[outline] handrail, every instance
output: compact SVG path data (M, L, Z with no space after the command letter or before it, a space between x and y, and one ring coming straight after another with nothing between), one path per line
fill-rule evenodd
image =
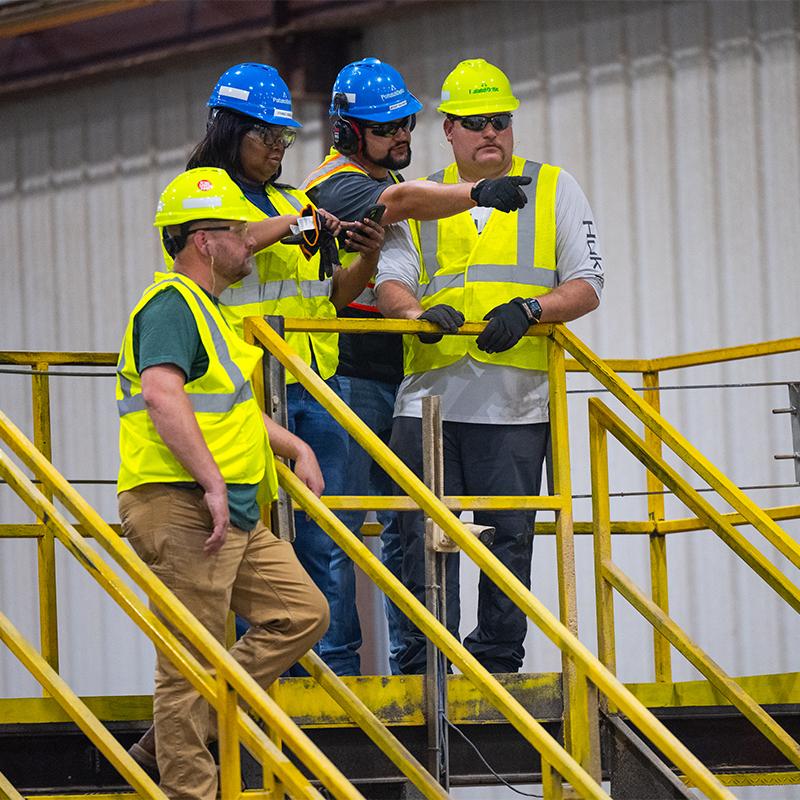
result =
M800 588L786 576L728 522L723 514L717 510L682 478L674 468L669 465L660 457L649 451L645 442L601 401L597 398L589 398L590 421L595 421L605 429L612 431L619 442L653 473L688 507L696 513L708 529L716 533L724 543L773 589L788 604L800 614Z
M73 515L94 530L95 538L159 609L170 623L174 625L215 669L216 680L131 590L119 581L114 573L53 505L0 450L0 472L16 492L45 523L66 547L156 645L160 647L207 701L220 710L224 702L219 699L217 681L221 679L232 687L253 712L275 729L334 796L343 800L358 800L361 796L333 764L213 637L188 611L138 557L107 525L94 510L41 455L4 413L0 412L0 438L40 479L45 480L59 499ZM250 750L300 797L320 800L320 795L292 763L240 709L235 716L239 735ZM232 726L224 724L226 714L223 707L219 728L221 740L230 735Z
M657 396L657 371L800 350L800 337L756 344L646 360L625 359L607 360L604 366L621 371L642 372L656 377L655 392ZM10 351L0 351L0 363L25 365L47 369L49 365L71 365L104 366L116 363L116 353L61 353ZM649 533L652 542L663 544L667 534L698 529L705 523L700 517L681 520L664 520L663 516L654 518L651 513L650 522L622 521L611 523L613 532L632 534ZM489 498L447 497L448 504L455 508L464 507L474 508L478 500L488 508L504 508L503 503L558 510L561 498ZM357 320L286 320L286 330L316 330L375 331L374 322ZM787 506L774 509L759 509L767 520L792 518L800 515L800 506ZM571 336L562 326L540 325L533 335L549 335L569 353L573 351L558 339L559 334ZM14 526L20 530L10 534L24 537L29 530L33 538L41 539L43 531L48 531L48 527L40 525ZM729 525L755 524L744 512L720 515ZM568 371L587 370L613 393L610 387L579 359L566 361ZM410 332L409 323L402 321L381 321L381 332L396 327L398 332ZM366 498L330 498L329 507L345 508L348 503ZM459 332L465 335L474 335L484 327L483 323L469 323ZM591 523L577 523L575 533L590 533ZM417 322L414 330L435 330L435 326ZM553 524L539 522L537 531L554 529ZM400 502L400 497L377 501L388 506L394 501ZM646 428L651 434L661 429L657 426ZM769 534L762 532L767 538L776 535L774 530ZM638 417L638 413L615 394ZM650 411L645 401L643 414ZM8 526L1 526L3 536ZM46 374L40 381L46 385ZM635 393L633 403L640 398ZM420 505L411 499L415 508Z
M651 430L757 530L793 564L800 569L800 545L793 539L756 505L740 489L693 446L660 414L655 411L581 341L563 326L555 326L554 339L581 364L586 370L649 429Z
M0 613L0 639L37 680L70 716L76 724L104 754L121 775L137 791L154 800L167 800L166 796L130 755L47 662L23 636L4 614ZM0 791L4 787L0 779Z
M8 800L26 800L23 797L3 774L4 773L0 772L0 795Z
M323 755L298 746L304 740L316 750L307 738L268 696L261 693L261 704L250 694L243 693L234 678L256 684L213 638L148 570L133 552L121 544L119 539L7 418L0 411L0 437L41 479L46 481L71 512L94 532L95 537L175 625L185 624L181 630L214 666L220 679L238 691L254 712L269 722L338 798L359 798L360 794L343 786L344 778ZM101 583L157 645L162 644L158 635L168 639L170 634L130 591L116 585L113 573L39 490L0 452L0 473L35 512L39 514L62 542ZM340 704L427 798L435 800L448 796L409 752L312 652L302 659L310 674L318 676L320 683ZM175 639L170 651L180 653L179 667L220 714L221 751L225 741L223 720L213 680ZM607 798L601 790L591 792L592 780L555 741L551 739L554 752L551 760L576 787L590 786L584 797ZM303 786L299 774L288 773L285 762L280 769L274 768L283 782L301 797L320 797L309 785ZM243 714L239 714L240 732L247 746L260 733ZM307 493L306 487L282 464L278 468L285 472L282 483L294 495L298 485ZM265 738L255 754L265 756L264 745L268 744L272 759L280 752ZM383 570L382 565L354 535L355 540ZM516 704L518 712L526 714L520 705L508 695L509 703ZM313 767L330 767L331 776ZM227 751L238 757L238 751L228 747ZM424 608L408 593L412 603ZM544 736L549 736L535 721ZM222 650L223 659L214 650Z
M580 673L590 680L627 714L637 727L710 797L733 798L707 768L655 718L579 640L481 543L466 530L462 524L414 474L346 405L263 319L247 318L245 335L265 347L350 434L404 491L425 509L427 514L460 548L554 643L574 661ZM520 725L524 717L515 719L508 715L509 706L489 682L495 682L484 669L426 610L415 613L416 599L321 502L286 468L279 464L279 482L295 496L312 519L331 535L334 540L447 656L463 672L471 677L482 692L540 752L547 741L534 741ZM392 324L400 331L411 333L427 330L430 323L396 321ZM547 762L581 789L548 752ZM314 321L286 321L286 330L295 323L304 324Z
M800 767L800 745L706 654L667 613L645 595L612 560L609 520L607 432L611 434L633 455L660 478L685 503L691 508L749 564L750 552L740 554L741 541L732 545L726 538L729 534L723 515L702 499L677 472L648 450L646 443L627 426L599 398L590 398L589 405L590 447L595 535L595 559L597 594L599 654L608 667L614 670L613 600L609 587L615 589L663 636L674 646L795 766ZM766 575L771 586L781 577L778 570L770 565ZM750 564L761 575L761 571Z

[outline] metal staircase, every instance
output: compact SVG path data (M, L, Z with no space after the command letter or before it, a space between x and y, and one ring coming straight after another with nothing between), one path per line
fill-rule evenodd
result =
M150 717L149 698L76 698L58 677L53 547L58 539L158 647L163 648L219 713L222 798L245 796L275 799L282 797L399 798L448 796L431 774L429 723L434 712L449 732L449 767L444 785L488 785L500 781L541 784L544 798L609 797L600 780L608 780L614 798L733 797L725 785L800 781L800 675L730 679L668 616L665 536L657 528L672 526L655 507L640 531L651 538L653 588L649 596L634 585L612 560L606 439L610 433L649 470L649 486L664 485L682 499L698 518L682 521L686 530L712 529L796 611L800 606L800 590L734 528L746 520L793 564L800 566L800 548L774 521L800 516L800 507L761 510L687 442L657 411L658 360L621 363L615 366L644 373L650 395L643 399L563 326L540 325L530 334L548 336L555 481L552 496L525 498L440 497L419 481L286 345L263 320L249 320L248 335L295 375L408 494L383 500L380 507L421 508L535 623L562 652L561 674L491 676L332 513L331 508L375 507L376 498L315 498L285 466L279 465L280 484L295 505L316 520L355 562L399 606L463 674L446 678L446 705L437 707L422 676L339 679L311 652L302 661L312 678L283 680L265 694L185 610L48 461L49 413L46 373L51 363L113 363L113 356L0 353L0 363L27 364L34 368L35 445L0 414L0 475L38 516L37 524L0 526L0 534L36 538L40 557L41 653L0 616L0 638L45 688L48 697L0 700L0 797L114 795L134 789L143 797L164 797L123 752ZM453 510L513 507L553 510L559 569L559 619L553 616L455 517ZM592 468L593 520L573 524L566 408L566 369L585 369L646 427L641 438L596 398L589 403ZM619 593L653 625L656 648L656 683L625 686L615 678L613 592ZM594 534L599 632L598 659L578 640L572 533L583 524ZM132 579L214 667L214 675L203 668L83 538L92 535L119 571ZM733 515L716 512L661 457L662 442L707 481L734 509ZM286 329L371 331L374 322L286 320ZM708 680L682 684L671 682L671 648L689 658ZM800 338L757 346L738 357L800 349ZM383 321L380 328L415 333L427 324ZM41 485L38 489L7 454L12 452ZM73 525L51 502L54 496L79 523ZM466 324L460 334L475 335L483 324ZM238 707L244 700L261 726Z

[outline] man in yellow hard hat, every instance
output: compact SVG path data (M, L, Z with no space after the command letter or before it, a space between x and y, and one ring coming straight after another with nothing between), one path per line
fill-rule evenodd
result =
M522 337L532 324L570 321L597 308L603 285L603 271L593 214L577 182L564 169L514 156L513 113L519 105L506 74L481 58L459 63L444 81L438 110L445 114L443 129L456 161L427 179L447 185L523 175L532 179L524 189L529 201L524 208L506 215L481 207L438 221L411 220L414 249L383 254L376 280L378 307L388 317L418 319L431 307L450 308L449 324L439 326L448 333L468 321L490 320L479 337L429 335L404 338L404 378L397 395L391 445L401 458L421 476L421 403L424 396L441 395L444 434L445 493L449 495L538 495L549 436L546 342L542 337ZM465 647L491 672L514 672L522 666L526 625L524 614L484 575L480 577L477 626L465 639ZM530 586L534 513L525 511L475 512L475 522L496 527L493 552L525 585ZM399 514L404 582L421 600L424 596L423 522L419 511ZM404 673L425 671L425 638L409 623L399 662ZM456 636L459 630L458 554L447 556L447 625Z
M261 413L250 382L262 359L262 350L243 341L224 320L219 308L219 294L250 273L256 239L247 227L259 217L224 170L200 167L179 175L163 191L155 220L168 250L174 255L174 272L158 273L130 315L120 351L116 394L120 423L119 509L124 533L139 556L217 640L223 643L227 613L231 608L252 624L230 653L265 688L319 640L327 628L329 616L326 600L300 565L290 543L277 539L260 520L260 506L278 495L273 453L294 461L296 474L319 496L325 487L316 456L305 442ZM155 750L162 789L171 800L215 800L218 773L206 742L215 736L214 718L207 703L159 650L154 695ZM150 755L140 742L132 754L141 761Z

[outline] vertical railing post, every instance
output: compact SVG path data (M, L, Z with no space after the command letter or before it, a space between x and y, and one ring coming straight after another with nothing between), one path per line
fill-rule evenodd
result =
M56 578L55 549L55 536L39 519L42 528L41 535L37 540L38 586L41 654L48 664L58 673L59 667ZM37 448L48 461L52 460L50 398L49 389L48 362L39 362L34 365L32 384L33 440ZM42 492L48 499L52 499L52 493L47 486L42 486Z
M449 792L449 733L445 721L448 708L447 660L431 640L427 640L426 649L425 710L428 739L428 772ZM440 396L427 396L422 399L422 429L423 479L428 488L441 499L444 494L443 438ZM432 519L425 517L425 593L426 607L443 625L447 626L446 599L447 553L442 552L438 544L438 530Z
M263 349L262 369L254 371L253 386L257 401L262 411L287 428L287 415L285 381L285 371L264 345L256 340L251 326L245 318L244 329L244 337L246 341ZM292 541L294 537L294 530L291 500L281 487L278 500L271 509L262 509L262 519L265 525L269 525L276 536ZM262 785L270 800L283 800L285 793L283 785L276 774L264 763L262 775ZM266 320L282 337L284 333L283 316L267 316ZM282 748L282 740L270 727L267 734L278 749ZM267 688L267 692L272 698L277 700L277 680Z
M564 351L552 338L548 338L549 391L553 470L553 493L562 500L560 508L555 514L557 571L560 620L574 635L578 635L573 515L569 449L568 416ZM566 748L581 765L597 780L600 776L600 755L592 744L597 740L590 730L591 720L597 717L589 712L587 701L594 693L589 693L585 675L579 675L573 660L564 652L562 656L562 676L564 700L564 739Z
M220 768L220 788L221 800L238 800L241 794L242 782L241 774L240 747L237 723L238 705L236 692L222 674L217 674L217 693L218 745Z
M607 439L607 433L592 414L590 404L589 411L590 471L591 477L593 538L598 647L598 657L611 672L616 674L615 638L614 623L613 589L605 578L604 564L611 560L611 539Z
M665 613L669 613L667 555L666 550L666 535L656 531L649 535L649 544L652 599ZM654 659L655 681L660 682L672 682L672 677L670 643L654 628ZM648 520L655 525L665 519L665 503L662 482L648 470L646 475L647 481ZM643 398L656 412L660 413L659 372L643 372L644 388ZM645 427L645 442L652 453L658 456L662 456L662 442L656 433Z

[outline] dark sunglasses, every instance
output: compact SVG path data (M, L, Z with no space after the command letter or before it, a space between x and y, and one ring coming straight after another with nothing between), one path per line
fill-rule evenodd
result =
M290 148L296 139L296 131L291 128L279 126L263 125L253 125L249 131L253 133L259 138L266 147L270 148L279 143L285 148Z
M386 138L390 138L394 136L401 130L413 131L416 124L416 114L411 115L397 120L377 124L365 125L363 127L369 130L376 136Z
M474 132L479 132L484 130L489 123L497 131L503 131L511 127L513 114L506 112L493 115L472 115L460 117L451 117L451 119L458 121L464 129Z

